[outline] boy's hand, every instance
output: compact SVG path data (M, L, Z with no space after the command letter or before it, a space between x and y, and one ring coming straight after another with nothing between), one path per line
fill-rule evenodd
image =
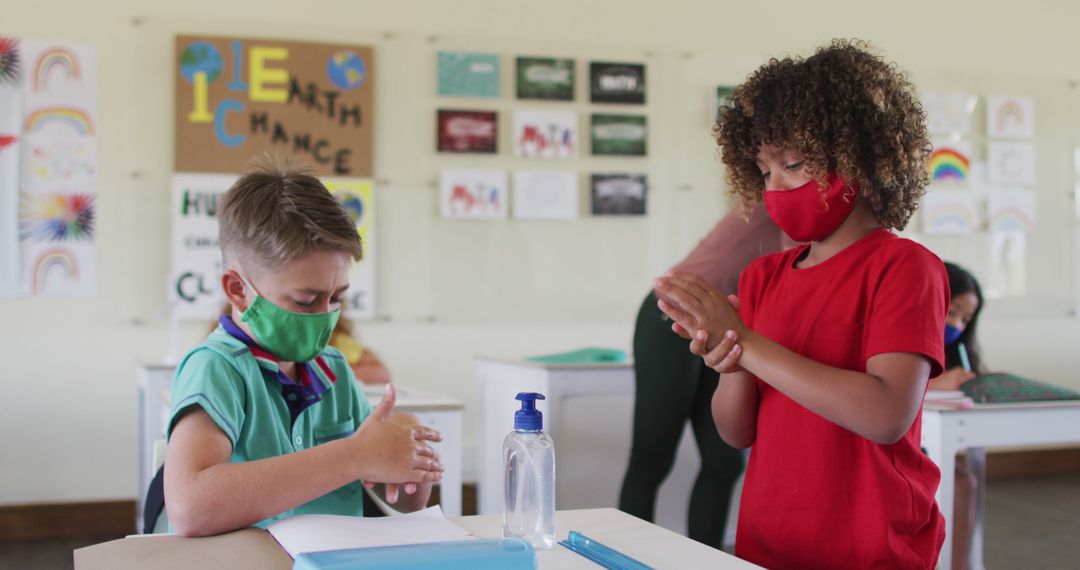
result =
M708 333L701 329L691 342L690 347L691 352L702 357L706 365L720 373L731 373L744 371L742 367L737 364L742 354L741 346L736 343L738 337L734 331L727 331L718 343L711 349L706 348L708 341Z
M396 400L396 390L392 384L387 384L385 397L351 437L356 443L359 450L357 459L360 463L361 479L370 483L404 483L408 484L432 482L440 479L444 469L438 459L438 454L425 442L430 441L441 441L441 435L436 431L408 418L392 419L391 413ZM397 492L395 488L393 495L396 502ZM391 495L389 487L387 491L388 499Z
M706 343L711 339L719 341L728 330L740 335L747 331L738 314L739 302L736 296L725 297L710 286L699 276L686 273L675 273L657 279L654 284L659 301L657 306L676 322L672 326L673 331L685 338L695 339L699 330L707 333ZM710 350L714 347L706 344L706 348Z
M946 371L939 376L929 381L929 389L936 390L953 391L960 390L962 385L977 376L975 373L967 371L959 367L955 367Z

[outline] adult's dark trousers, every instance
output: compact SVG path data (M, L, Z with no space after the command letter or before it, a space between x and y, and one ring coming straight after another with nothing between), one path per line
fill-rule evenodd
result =
M700 357L689 352L689 342L671 331L671 321L658 309L656 295L650 291L639 310L634 333L633 346L636 390L631 455L621 491L619 509L648 521L654 521L658 489L672 469L685 422L690 421L701 457L701 467L690 498L688 518L688 533L690 538L718 549L722 547L727 513L732 489L744 465L742 452L727 445L718 434L712 415L711 401L718 384L719 374L706 366Z

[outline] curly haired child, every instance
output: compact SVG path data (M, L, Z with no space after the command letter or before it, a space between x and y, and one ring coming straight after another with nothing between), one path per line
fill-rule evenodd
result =
M674 319L676 331L692 339L690 349L722 374L713 401L714 420L721 436L734 447L753 447L741 502L736 549L738 556L768 568L933 568L944 538L944 523L934 499L941 473L920 450L921 408L928 380L943 372L945 315L951 298L942 260L924 248L889 231L904 228L927 184L926 161L931 149L918 97L907 77L861 42L836 40L807 58L773 59L752 74L723 108L715 129L732 192L748 207L763 200L772 219L792 238L807 245L757 259L741 275L738 298L723 296L694 275L672 274L656 280L660 308Z

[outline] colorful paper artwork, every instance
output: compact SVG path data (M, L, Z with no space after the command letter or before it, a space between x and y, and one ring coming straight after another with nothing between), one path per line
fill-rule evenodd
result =
M1036 228L1036 197L1034 192L1023 190L996 190L991 192L988 201L988 227L991 232L1000 232L1017 231L1029 233Z
M512 209L514 218L534 220L565 220L578 218L580 207L577 173L566 171L515 171L513 175L513 202Z
M934 142L934 147L928 163L928 167L932 183L966 183L970 180L971 168L971 156L970 145L964 141L954 142L939 140Z
M990 185L1001 187L1033 187L1036 181L1036 159L1034 143L1026 142L1009 142L993 141L988 144L987 154Z
M576 157L578 148L578 127L577 114L572 111L519 110L514 112L514 155L519 158L564 159Z
M265 153L285 155L310 166L321 176L370 176L372 172L372 151L374 108L374 55L371 47L355 45L300 42L261 38L177 36L173 59L174 87L174 171L179 172L242 172L248 168L252 157Z
M493 154L497 153L498 129L497 113L493 111L469 111L440 109L437 113L437 148L439 152L448 153L466 153Z
M356 224L363 251L363 259L352 263L349 270L350 286L345 297L345 316L355 319L371 319L375 318L376 298L376 288L375 284L377 256L375 190L373 181L369 179L350 179L324 178L323 181L328 190L339 199Z
M447 219L505 219L509 211L509 194L506 170L474 170L452 169L442 171L440 177L440 215Z
M564 59L541 57L517 57L516 62L516 95L518 99L532 99L566 101L574 100L575 78L574 68L575 64L574 59Z
M34 294L63 295L87 295L95 292L96 262L97 122L97 90L98 72L96 49L87 45L40 41L28 41L21 44L22 93L23 105L18 174L19 193L18 222L22 291Z
M933 188L924 195L921 211L921 217L923 225L923 233L930 235L964 235L972 233L980 223L977 205L973 192L969 190L956 190L937 188Z
M174 316L187 320L212 320L218 315L225 298L220 286L222 268L218 235L217 208L221 197L236 180L237 175L175 173L172 178L172 193L170 203L171 233L171 264L169 284L169 297Z
M590 62L590 99L592 103L641 104L646 103L646 72L644 64L622 63Z
M646 117L642 115L624 115L592 114L590 131L591 137L591 151L594 156L645 156L647 152L647 136Z
M592 215L597 216L607 216L646 215L646 199L647 189L646 174L592 174L591 179L591 195Z
M1032 139L1035 135L1035 106L1034 99L1027 97L1009 97L993 96L987 98L987 130L989 137L994 138Z
M8 65L9 80L0 81L0 297L20 293L20 242L18 230L19 209L20 151L22 116L22 98L20 85L10 83L17 80L17 66L18 58L17 43L14 39L0 37L0 50L9 50L0 54L0 66ZM2 62L4 57L10 60L6 63Z
M91 244L59 244L43 242L39 243L24 243L22 251L24 263L23 284L25 292L35 295L74 296L85 295L94 290L96 282L96 247Z
M927 130L933 135L957 135L966 136L972 133L972 119L978 100L977 96L963 92L927 91L922 93L922 102L926 117Z
M41 242L66 242L71 241L92 242L94 237L95 217L95 195L75 193L47 193L35 192L25 194L21 203L20 228L20 239Z
M18 40L14 38L0 36L0 86L17 87L20 83L22 72L22 67L21 54Z
M21 174L23 188L27 190L39 190L48 191L96 188L97 170L96 139L89 137L28 136L23 141L24 164Z
M499 96L500 70L500 63L498 54L448 51L439 51L437 57L437 93L441 96L494 98Z

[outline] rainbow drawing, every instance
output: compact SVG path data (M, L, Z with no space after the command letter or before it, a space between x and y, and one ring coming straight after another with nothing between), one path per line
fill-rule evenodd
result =
M957 182L964 182L968 180L970 168L970 160L966 154L954 148L948 147L936 147L931 155L928 166L932 182L952 181Z
M56 46L42 52L37 59L34 66L33 81L33 91L41 91L47 88L49 83L55 75L59 74L66 78L77 80L81 79L82 72L79 60L74 51L68 48L60 46Z
M1034 229L1035 221L1032 217L1030 212L1019 208L1007 208L992 213L989 225L993 231L1019 231L1028 232Z
M95 213L94 196L89 194L62 194L58 193L39 196L24 195L25 204L20 217L20 238L24 240L29 239L57 242L74 241L92 241L94 235Z
M1016 100L1008 100L1001 105L997 110L996 123L997 132L1002 133L1011 132L1013 129L1020 128L1025 124L1025 115L1023 107Z
M68 249L60 247L44 250L34 261L32 272L32 292L37 293L43 291L47 282L52 274L59 272L69 281L73 281L79 278L79 268L78 261L74 254Z
M83 110L72 107L46 107L35 111L27 118L24 130L28 133L36 133L53 124L61 124L75 130L78 134L86 136L94 134L94 126L88 114Z
M955 233L966 233L972 231L975 225L975 216L970 208L958 203L943 203L923 213L924 232L930 234Z

